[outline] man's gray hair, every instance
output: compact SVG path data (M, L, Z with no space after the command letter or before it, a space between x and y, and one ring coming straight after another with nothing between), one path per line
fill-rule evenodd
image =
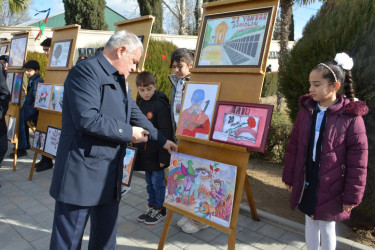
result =
M105 46L105 48L114 49L116 49L122 46L126 47L129 53L131 53L135 51L140 47L143 55L143 45L139 38L133 33L125 30L121 30L113 34L107 42Z

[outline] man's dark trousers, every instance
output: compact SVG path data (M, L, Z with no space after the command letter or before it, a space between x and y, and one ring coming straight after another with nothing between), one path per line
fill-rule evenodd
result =
M85 227L90 216L90 236L88 249L116 249L116 243L117 219L119 205L118 201L107 205L102 205L87 207L78 206L56 201L55 208L55 214L53 226L53 233L51 237L50 248L51 250L68 249L81 249L81 245Z

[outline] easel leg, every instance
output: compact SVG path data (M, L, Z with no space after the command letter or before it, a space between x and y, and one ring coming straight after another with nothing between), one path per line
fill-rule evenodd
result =
M231 231L228 236L228 250L233 250L235 249L236 237L236 231L235 229Z
M259 220L257 213L254 198L251 189L249 179L247 178L249 178L246 174L244 185L244 187L246 194L249 205L252 215L253 220Z
M37 157L38 153L36 152L35 151L34 156L32 166L30 170L29 181L32 181L32 179L35 167Z
M167 215L164 226L163 231L162 233L159 241L158 250L160 250L164 249L164 247L167 237L172 220L174 211L168 210Z

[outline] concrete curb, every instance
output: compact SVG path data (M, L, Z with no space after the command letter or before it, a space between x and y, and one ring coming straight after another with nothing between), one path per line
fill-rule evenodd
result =
M274 215L264 211L257 209L259 219L268 223L282 228L289 231L302 235L304 235L304 230L305 226L302 224ZM348 239L337 236L337 245L336 249L349 250L370 250L375 249L370 247ZM251 214L250 207L246 204L242 204L241 202L240 207L240 211L247 214Z

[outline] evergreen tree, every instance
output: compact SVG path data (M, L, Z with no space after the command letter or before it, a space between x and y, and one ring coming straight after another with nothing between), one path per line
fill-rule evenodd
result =
M276 40L280 40L281 26L281 24L280 11L277 14L277 15L276 19L273 33L273 38L271 39Z
M163 33L163 27L162 29L163 20L163 16L162 1L160 0L137 0L140 10L140 15L143 16L147 15L151 15L155 16L155 19L152 30L152 33Z
M294 41L294 16L292 12L291 21L289 27L289 35L288 40L290 41Z
M63 0L64 5L65 9L65 17L66 25L73 24L80 24L82 29L101 30L108 30L108 26L105 20L104 11L106 4L106 0Z

